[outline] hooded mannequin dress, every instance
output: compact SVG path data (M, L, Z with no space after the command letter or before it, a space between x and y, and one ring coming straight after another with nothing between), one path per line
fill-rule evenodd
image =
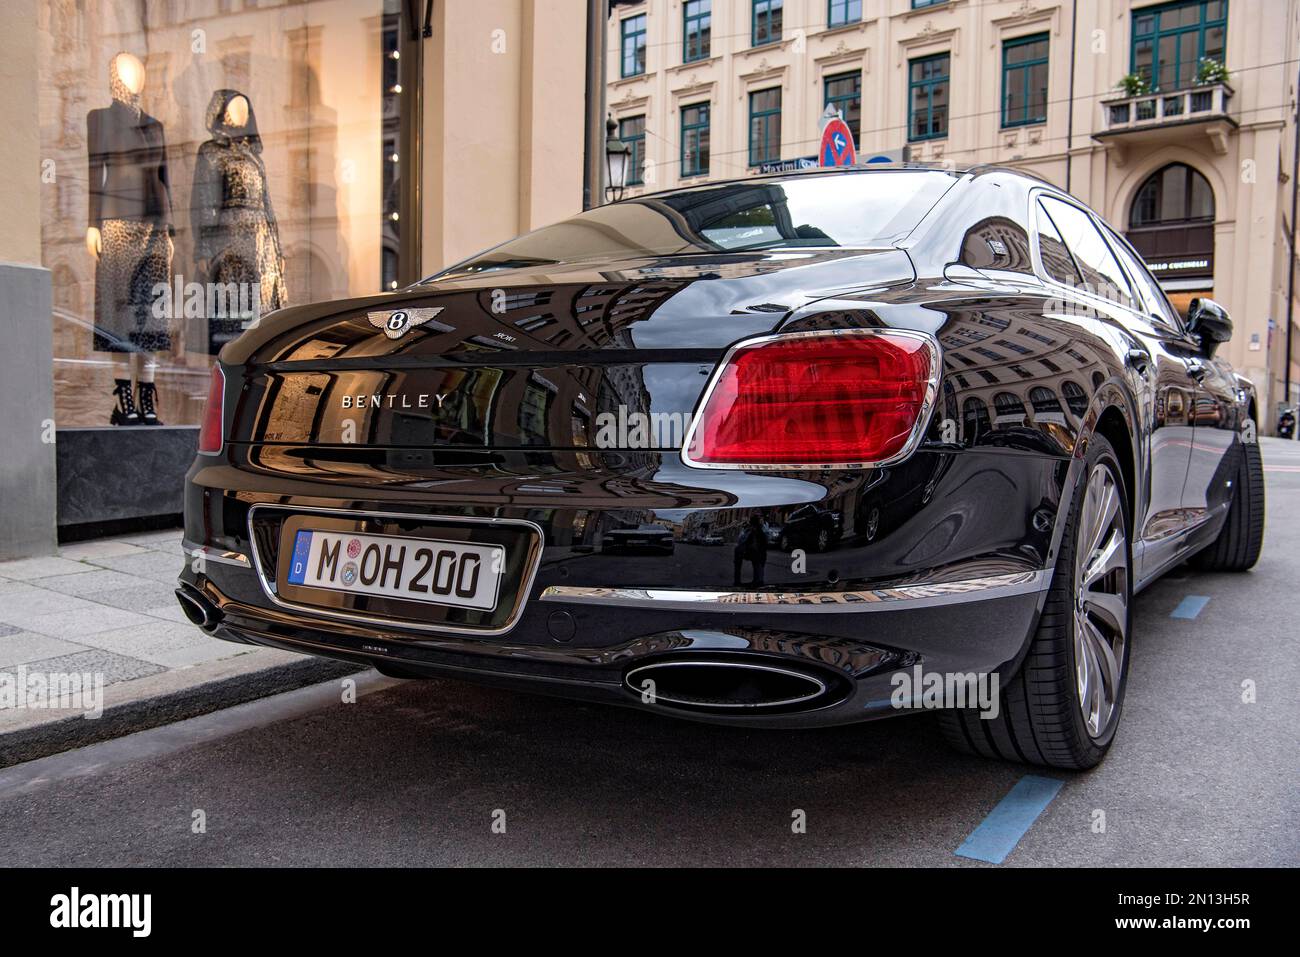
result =
M191 223L195 236L195 259L207 264L200 281L215 284L239 283L247 306L261 315L287 304L284 263L261 154L262 145L250 101L246 123L236 128L229 125L227 112L231 101L243 94L225 89L214 92L206 113L206 125L213 137L199 147L191 199ZM214 354L241 332L248 317L236 315L232 307L225 316L208 315L209 352Z
M155 310L155 285L170 283L173 252L171 204L163 126L141 110L138 93L132 93L120 76L116 58L110 63L111 106L90 111L87 116L89 226L100 229L101 247L95 274L95 322L93 349L108 352L158 352L171 348L170 319Z

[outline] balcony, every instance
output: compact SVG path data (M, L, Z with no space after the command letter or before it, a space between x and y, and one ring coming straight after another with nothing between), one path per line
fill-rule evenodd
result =
M1186 141L1190 132L1197 131L1206 135L1213 150L1220 155L1227 153L1227 136L1238 124L1228 111L1228 105L1234 90L1224 83L1190 87L1185 89L1147 93L1134 96L1121 96L1101 101L1102 118L1100 130L1092 135L1094 139L1108 143L1122 154L1128 145L1159 145L1167 142Z

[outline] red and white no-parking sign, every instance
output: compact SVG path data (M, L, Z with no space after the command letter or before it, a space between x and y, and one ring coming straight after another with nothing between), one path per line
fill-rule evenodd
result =
M819 165L823 167L850 166L856 164L856 150L851 130L841 118L833 118L824 126L819 153Z

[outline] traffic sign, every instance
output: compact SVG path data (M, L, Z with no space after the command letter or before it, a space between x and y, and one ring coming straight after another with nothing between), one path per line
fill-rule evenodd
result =
M856 164L856 151L852 133L846 123L841 118L833 118L824 126L819 153L819 166L826 167L850 166Z

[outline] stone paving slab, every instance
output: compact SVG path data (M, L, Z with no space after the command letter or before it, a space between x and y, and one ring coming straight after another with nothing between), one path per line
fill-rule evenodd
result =
M70 720L68 711L0 707L0 766L139 729L320 680L322 676L359 670L357 666L322 661L295 654L226 642L205 635L185 618L172 592L184 560L181 530L171 529L68 544L56 556L0 562L0 680L14 680L20 666L27 675L92 674L103 682L105 700L114 717L100 721Z

